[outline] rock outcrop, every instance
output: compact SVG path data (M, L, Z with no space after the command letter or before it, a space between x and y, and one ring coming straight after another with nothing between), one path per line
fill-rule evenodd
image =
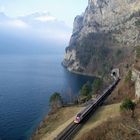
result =
M135 95L136 99L138 99L139 101L140 97L140 69L136 68L133 68L132 73L132 81L136 82L135 83Z
M129 56L130 58L131 53L134 52L134 47L140 44L140 0L89 0L88 5L85 11L85 13L75 18L73 33L69 45L66 49L66 53L64 58L63 65L67 67L70 71L74 71L84 73L99 75L109 72L112 67L121 63L125 59Z

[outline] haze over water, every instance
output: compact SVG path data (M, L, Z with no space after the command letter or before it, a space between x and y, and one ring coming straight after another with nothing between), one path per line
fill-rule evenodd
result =
M73 95L77 95L82 85L91 80L92 82L93 78L84 76L77 75L70 73L62 67L61 62L62 62L65 48L67 45L72 31L72 27L67 26L64 22L58 20L45 12L46 13L35 13L24 16L13 18L8 17L4 13L0 13L0 140L28 140L35 129L41 121L47 114L49 110L49 97L55 92L60 92L65 100L70 100L67 92L71 92ZM9 4L8 0L3 2L5 2Z

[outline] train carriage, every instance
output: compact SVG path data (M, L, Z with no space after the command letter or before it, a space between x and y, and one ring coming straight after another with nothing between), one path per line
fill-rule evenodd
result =
M77 124L81 122L86 115L90 113L93 109L95 109L102 104L105 98L109 95L120 80L119 78L111 84L108 88L104 90L103 94L94 102L92 103L82 111L76 115L74 122L74 123L78 123Z

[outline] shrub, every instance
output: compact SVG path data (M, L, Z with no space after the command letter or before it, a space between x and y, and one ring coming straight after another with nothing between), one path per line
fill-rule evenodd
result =
M127 99L124 100L121 105L120 108L121 111L131 111L132 113L131 117L135 116L134 115L134 112L136 105L132 100L127 98Z

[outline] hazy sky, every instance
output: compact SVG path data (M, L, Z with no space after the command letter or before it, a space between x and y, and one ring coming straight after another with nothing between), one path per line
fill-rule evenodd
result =
M72 26L73 22L75 16L82 13L85 9L87 5L88 1L89 0L0 0L0 12L3 12L9 16L14 17L27 15L36 12L48 12L52 15L55 16L58 20L62 20L66 22L68 25Z

